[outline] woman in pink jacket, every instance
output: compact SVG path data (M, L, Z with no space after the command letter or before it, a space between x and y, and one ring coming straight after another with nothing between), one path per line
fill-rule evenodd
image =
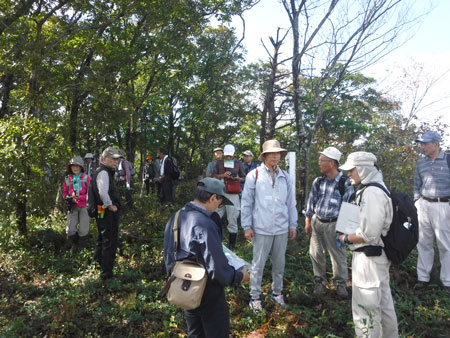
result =
M90 218L87 212L87 197L89 185L91 179L88 175L84 173L83 160L79 155L70 160L69 164L66 167L67 175L64 181L63 190L63 197L67 203L68 207L68 215L66 231L67 237L67 247L71 247L73 251L83 248L88 237Z

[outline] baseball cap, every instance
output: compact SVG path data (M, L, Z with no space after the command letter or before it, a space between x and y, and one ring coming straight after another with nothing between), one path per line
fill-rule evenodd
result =
M217 148L214 148L213 152L220 151L224 152L223 151L223 149L219 147L215 147Z
M197 183L197 186L199 186L204 190L212 194L214 194L218 195L222 197L222 205L233 205L233 204L229 199L225 197L225 186L223 182L215 178L207 177L208 178L204 178Z
M234 156L235 151L235 147L233 145L229 144L224 147L224 156Z
M121 156L121 155L118 150L112 147L108 147L103 151L102 156L103 157L116 158L120 158Z
M415 142L420 142L424 143L428 142L441 141L441 136L437 132L431 131L426 131L420 138L415 140Z
M342 154L337 148L333 147L328 147L321 152L319 153L329 158L335 160L339 163Z
M243 154L245 155L243 156L253 156L251 157L255 156L253 154L250 150L246 150Z
M339 169L347 171L360 166L374 166L374 165L377 161L377 159L375 155L371 153L367 152L354 152L349 155L345 163L339 167Z
M92 153L86 153L85 157L83 158L88 159L93 159L94 157Z

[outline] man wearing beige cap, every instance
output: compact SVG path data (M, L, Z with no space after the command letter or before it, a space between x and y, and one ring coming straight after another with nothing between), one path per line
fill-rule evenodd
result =
M285 262L285 255L288 238L295 240L298 216L295 197L295 191L288 174L277 165L282 157L286 155L287 150L280 147L280 143L275 140L268 140L263 145L263 151L259 158L263 163L247 175L246 182L242 196L241 221L247 240L251 240L253 245L253 256L250 283L250 293L251 299L249 305L254 312L262 311L262 303L260 298L262 277L267 257L271 252L272 270L272 293L271 298L282 307L286 306L282 293Z
M117 247L119 219L119 211L121 207L120 197L113 177L121 154L114 147L108 147L103 151L102 156L101 165L95 172L91 183L93 191L93 199L91 199L91 192L89 192L88 209L97 209L97 213L96 217L98 232L98 237L93 261L99 262L101 270L101 278L105 280L113 277L113 269Z
M382 189L374 186L365 186L372 182L385 186L382 175L375 165L377 160L374 154L366 152L354 152L349 155L346 162L340 169L348 171L348 175L353 185L360 185L356 193L355 203L359 206L359 226L354 233L339 235L339 241L343 244L348 244L353 253L352 262L352 312L356 335L360 337L386 337L393 338L398 337L397 319L389 284L389 271L390 263L383 249L383 242L381 236L387 235L393 216L393 208L391 200Z
M342 202L348 202L354 191L349 179L338 170L339 164L342 154L336 147L328 147L324 151L320 152L319 161L320 172L324 175L314 179L307 204L305 223L305 232L311 236L309 251L313 267L315 287L314 288L314 293L320 295L325 293L327 284L326 269L327 251L330 256L332 265L333 275L333 280L336 287L336 291L339 297L344 298L348 298L347 283L347 254L344 246L337 247L336 242L336 222Z

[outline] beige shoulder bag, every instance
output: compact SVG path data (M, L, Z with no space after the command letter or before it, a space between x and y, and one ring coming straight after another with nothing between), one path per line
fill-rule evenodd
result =
M168 302L185 310L191 310L200 306L207 280L207 274L205 268L194 261L188 260L181 261L176 261L172 268L172 272L160 294L161 298L166 295ZM178 221L180 210L175 215L173 227L174 237L174 249L175 257L178 250L179 235Z

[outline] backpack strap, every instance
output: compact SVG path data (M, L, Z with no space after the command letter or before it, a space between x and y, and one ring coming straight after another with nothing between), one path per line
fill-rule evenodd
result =
M174 253L176 257L176 252L178 251L179 241L179 230L178 223L179 215L181 211L181 209L176 212L173 225L174 241Z
M447 160L447 164L450 171L450 153L445 153L446 158Z
M348 178L345 174L343 174L340 179L338 183L338 188L341 195L342 197L345 193L345 184Z
M255 185L258 178L258 167L256 167L255 183Z

